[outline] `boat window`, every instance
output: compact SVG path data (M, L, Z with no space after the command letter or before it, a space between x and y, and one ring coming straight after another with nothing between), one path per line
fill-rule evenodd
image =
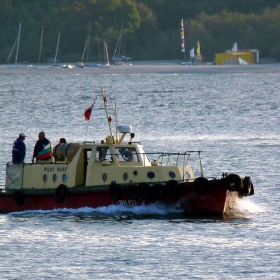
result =
M101 147L97 147L96 152L96 161L99 162L106 160L109 161L111 161L112 163L113 159L110 148L107 146L99 146Z
M151 162L150 161L150 160L147 154L146 155L146 151L142 148L139 148L140 155L144 164L147 163Z
M56 182L57 180L57 175L55 174L53 174L53 182Z
M136 148L132 147L116 147L116 154L120 162L139 162L139 157L137 153Z
M64 174L62 176L62 181L65 182L67 181L67 176L68 175Z

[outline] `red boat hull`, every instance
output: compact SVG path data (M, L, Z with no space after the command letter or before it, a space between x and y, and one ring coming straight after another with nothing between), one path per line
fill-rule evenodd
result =
M227 190L224 180L209 180L209 188L203 193L194 191L194 183L186 183L180 184L176 192L165 192L163 196L159 198L154 198L150 195L145 199L140 199L136 197L131 198L131 194L126 190L122 192L121 196L117 198L113 198L109 188L104 190L82 190L69 190L62 202L57 202L55 198L55 192L51 191L48 193L41 193L24 192L24 190L20 190L22 197L20 203L15 196L15 193L0 193L0 212L2 213L15 212L29 210L48 210L68 208L71 209L78 209L84 207L96 208L113 205L123 205L129 207L140 205L150 205L154 203L159 203L168 206L173 206L184 211L210 213L224 213L226 210L228 200L234 192Z

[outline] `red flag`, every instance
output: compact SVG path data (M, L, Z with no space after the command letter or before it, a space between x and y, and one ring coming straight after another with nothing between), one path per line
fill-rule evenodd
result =
M85 110L84 114L86 122L87 121L90 119L93 107L95 103L97 97L95 97L94 101L90 107L86 110Z
M91 114L93 108L94 102L93 103L91 106L91 108L90 106L87 110L86 109L84 113L85 119L87 122L90 118Z

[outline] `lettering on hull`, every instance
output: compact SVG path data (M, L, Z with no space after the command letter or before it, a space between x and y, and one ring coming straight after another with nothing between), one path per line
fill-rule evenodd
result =
M67 171L67 167L44 167L44 172L56 172L54 171L59 172L65 172Z
M133 200L119 200L117 204L118 205L122 205L127 207L131 207L143 205L145 204L145 203L144 199L143 201Z

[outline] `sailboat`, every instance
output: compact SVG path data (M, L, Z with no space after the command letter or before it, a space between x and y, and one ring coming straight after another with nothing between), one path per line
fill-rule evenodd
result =
M84 65L84 58L86 50L87 52L87 63L88 61L89 54L90 44L91 38L90 36L91 24L89 24L88 37L87 37L85 45L82 56L81 61L76 63L76 67L83 68L85 67L83 66L87 66L89 65Z
M84 63L83 63L85 52L88 47L90 39L90 36L88 36L86 40L85 46L84 49L82 56L81 61L76 63L76 67L83 68L84 68Z
M181 38L181 45L182 49L181 52L183 53L184 57L184 61L183 61L179 64L184 65L188 65L192 64L191 61L186 61L185 43L184 32L184 22L182 18L181 23L181 30L180 34Z
M130 57L127 57L123 55L120 55L121 51L121 46L123 30L123 22L122 25L119 37L118 38L117 44L114 53L114 57L113 55L112 61L113 61L115 65L120 65L131 60Z
M106 43L104 39L104 64L97 64L98 67L102 68L106 68L110 67L108 52L107 44Z
M8 57L7 62L8 63L11 56L15 47L16 43L17 43L16 51L15 60L15 64L13 65L5 65L5 67L18 67L18 61L17 63L19 48L20 37L21 27L21 22L19 25L18 35L17 38L16 38L10 53Z
M53 60L53 63L49 66L52 67L58 66L60 65L56 64L57 60L57 55L59 44L60 38L60 34L59 32L57 43L56 49L55 56Z

